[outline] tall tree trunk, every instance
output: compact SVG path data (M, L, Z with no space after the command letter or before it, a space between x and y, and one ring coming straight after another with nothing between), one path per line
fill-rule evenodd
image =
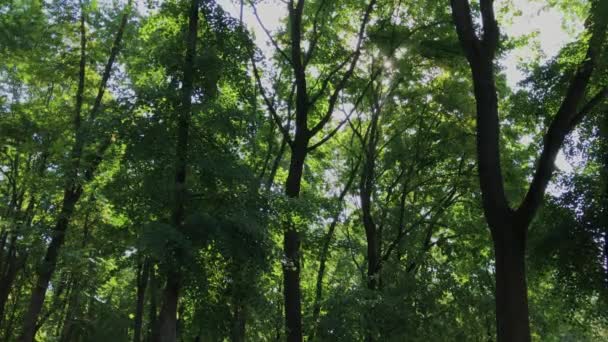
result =
M235 294L233 300L233 314L231 330L231 342L245 342L246 324L246 308L238 294Z
M496 318L498 337L498 342L509 341L530 341L530 336L525 261L525 251L527 226L510 224L492 229L492 233L495 255L495 267L496 289L495 297L496 307Z
M178 302L181 284L179 272L170 272L162 296L162 305L158 321L159 328L158 337L158 342L175 342L177 338L177 312Z
M604 44L608 22L608 1L596 1L592 3L589 20L585 23L591 35L585 57L571 79L564 97L545 134L543 145L532 179L525 196L519 207L514 210L510 208L505 192L500 162L500 123L494 73L494 60L499 42L500 34L493 7L493 0L480 0L479 7L481 13L482 31L480 36L473 22L469 0L451 0L452 16L460 42L469 63L472 75L476 102L477 160L484 215L492 232L496 261L496 306L497 334L499 342L530 341L530 335L525 274L525 242L528 227L542 202L554 169L554 162L565 138L588 113L608 95L608 88L603 89L585 102L587 88Z
M186 179L188 152L189 127L192 113L192 102L193 84L195 69L194 65L195 61L199 12L199 0L192 0L188 15L188 31L186 45L186 53L183 68L183 79L180 111L178 117L178 127L176 149L175 190L174 207L172 211L172 223L177 230L181 230L185 216L185 206L187 192L186 187ZM171 269L168 273L159 320L159 342L175 342L177 338L177 311L182 278L181 269L181 252L178 246L174 252L174 259L169 262Z
M102 160L102 156L110 145L111 140L109 138L98 148L85 168L81 162L86 141L85 133L82 124L82 111L84 96L86 69L86 46L87 42L85 20L86 14L81 2L80 25L80 54L78 84L76 95L75 114L73 120L75 139L70 156L69 167L66 171L67 177L60 212L53 230L52 237L44 258L37 272L38 279L32 292L27 312L24 317L22 331L19 342L33 342L36 331L36 322L43 306L46 292L51 278L55 270L60 250L65 240L65 236L76 205L82 194L82 181L90 181ZM102 99L116 58L119 51L125 27L131 10L132 0L129 0L124 12L107 62L98 89L96 98L89 114L89 121L93 122L101 106ZM82 174L84 179L80 179Z
M14 334L13 328L15 321L17 310L19 302L17 297L12 298L12 303L10 313L5 321L4 338L5 341L10 341ZM15 293L21 293L22 288L25 281L24 280L23 276L21 276L17 283L15 287Z
M158 322L157 311L157 304L158 290L157 279L155 275L154 267L154 263L151 263L150 267L149 280L148 288L150 305L149 303L148 323L149 322L147 331L146 342L152 342L158 340L158 327L157 320Z
M20 265L16 251L16 235L13 235L9 244L9 248L7 252L6 262L5 269L1 275L0 282L0 327L4 317L4 313L7 300L14 282L16 278L18 269Z
M366 9L359 31L355 52L350 60L350 65L335 84L329 93L326 111L311 129L308 125L308 113L324 92L318 94L311 99L307 88L306 67L312 54L312 48L305 52L302 47L303 16L305 4L305 0L289 1L288 8L290 57L282 51L282 56L288 60L292 68L295 93L295 133L292 140L290 130L284 126L272 102L266 94L252 54L252 61L253 71L261 94L275 123L281 132L285 141L291 147L291 157L285 189L285 194L289 199L299 198L304 164L308 152L320 146L335 134L335 130L310 147L308 145L311 138L320 133L331 118L339 95L352 75L360 55L360 51L366 26L369 20L371 12L375 4L375 0L371 0ZM285 309L285 325L288 342L302 342L302 325L300 279L300 235L292 220L288 218L283 224L284 237L283 286ZM332 76L322 81L322 88L326 88L334 76L332 72ZM294 98L290 96L287 100L290 107Z
M530 324L528 320L528 295L526 281L525 248L525 235L528 227L518 227L508 226L501 229L494 229L493 238L496 263L496 322L499 342L516 341L530 341Z
M146 287L147 287L150 264L149 258L146 257L144 261L140 264L138 268L137 281L137 289L136 310L134 319L134 323L133 342L141 342L141 336L145 298Z
M74 324L78 317L78 314L80 302L80 295L82 290L79 278L75 278L72 285L65 315L63 326L61 330L59 342L68 342L74 340L73 335L74 331L73 328Z
M284 225L284 251L285 259L283 263L285 312L285 318L287 341L292 342L302 342L301 292L300 285L300 237L298 229L289 217ZM307 140L299 141L297 137L292 148L292 152L289 171L286 183L286 195L290 198L294 199L299 197L304 164L306 153Z

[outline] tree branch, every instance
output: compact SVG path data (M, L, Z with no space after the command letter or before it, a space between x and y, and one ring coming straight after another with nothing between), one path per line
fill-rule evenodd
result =
M491 228L502 226L510 210L504 189L504 182L501 169L499 141L500 133L498 110L498 102L494 76L494 68L493 59L498 37L498 28L495 21L492 5L492 0L481 0L482 18L484 25L484 41L482 46L475 32L468 0L451 0L452 14L461 45L469 63L472 74L476 104L477 161L484 214Z
M309 47L308 51L306 53L304 60L304 66L306 67L312 58L315 49L320 35L318 31L318 22L320 14L327 0L322 0L318 7L313 20L313 29L312 38Z
M346 116L334 129L318 142L308 148L308 151L312 151L320 146L326 142L334 136L339 130L349 119L356 109L357 109L376 77L380 73L378 73L372 77L364 89L358 97L354 104L352 109Z
M253 57L253 53L251 58L254 75L259 89L265 103L272 117L287 143L291 146L292 142L290 135L287 129L283 125L279 116L275 108L270 100L267 96L264 88L262 84L258 69L257 68L254 56Z
M523 201L517 211L517 218L523 223L529 223L533 217L541 203L554 169L554 161L566 137L591 109L606 96L606 87L601 91L579 110L580 104L584 98L586 89L588 85L602 47L606 39L608 20L605 15L608 10L608 2L600 1L595 3L592 9L592 16L588 24L591 26L592 35L590 39L585 59L579 67L569 86L565 97L545 136L543 149L541 153L533 179Z
M493 59L499 40L499 30L498 25L495 18L493 7L493 0L481 0L480 5L482 17L483 27L483 41L484 51L490 55Z
M330 119L333 113L333 111L339 95L354 72L354 70L360 56L362 43L367 25L370 19L371 13L377 0L370 0L364 14L363 19L360 25L356 46L349 68L342 77L328 101L328 108L325 114L322 118L313 128L310 133L311 137L318 133Z
M281 49L278 43L272 36L272 35L268 29L266 28L258 14L257 9L254 4L250 0L250 4L253 10L253 13L258 23L267 36L271 43L279 54L290 64L293 64L291 59L289 57L284 50Z
M101 82L99 86L97 95L93 106L90 112L89 118L91 121L95 120L97 114L100 108L101 104L107 85L107 83L110 77L113 65L117 56L119 52L122 39L124 32L132 6L132 0L130 0L127 4L124 11L115 39L112 46L108 60L105 66L104 71Z
M471 16L471 12L468 0L451 0L452 16L460 42L469 60L471 59L474 54L478 54L480 50L480 43L475 31L475 30Z

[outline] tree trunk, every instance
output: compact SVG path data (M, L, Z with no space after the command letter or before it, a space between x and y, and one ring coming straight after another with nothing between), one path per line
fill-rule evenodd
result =
M284 247L285 259L283 263L284 283L285 318L287 341L292 342L302 342L301 294L300 285L300 238L299 233L290 218L285 222L284 233ZM286 183L286 195L292 199L299 197L304 164L306 156L306 149L307 143L306 139L299 139L296 136L296 140L293 145L289 171Z
M82 290L80 286L80 279L74 279L72 284L67 306L66 312L63 325L61 332L59 342L68 342L73 340L74 329L73 329L75 321L78 319L78 314L80 303L80 295Z
M523 342L530 341L530 335L525 261L525 251L527 226L513 225L507 225L492 229L492 235L495 253L495 269L496 291L495 295L496 307L496 317L498 342Z
M23 320L22 329L22 333L19 339L20 342L30 342L34 341L37 320L42 308L49 283L56 267L60 249L64 242L66 232L76 204L82 193L82 189L78 187L79 188L66 190L64 196L62 209L55 227L52 238L43 261L38 270L37 274L38 278L35 287L33 288L27 312Z
M308 341L314 341L319 332L320 315L322 298L323 298L323 282L326 271L326 263L330 256L330 247L332 242L342 209L344 199L351 187L353 182L356 177L360 159L359 159L352 171L345 185L337 199L338 207L335 212L328 230L325 235L319 258L320 259L315 288L315 297L313 307L312 325Z
M5 319L4 340L9 341L14 334L13 327L15 323L15 319L18 307L19 302L16 298L12 298L12 306L10 312L10 316L9 314L6 321ZM24 281L23 277L22 275L18 281L17 280L17 285L15 289L15 293L21 293Z
M240 298L236 297L233 302L234 311L233 314L233 320L231 330L231 342L245 342L246 324L246 312L245 306Z
M315 297L313 306L312 327L308 341L314 341L316 336L318 336L320 319L321 303L323 296L323 280L325 275L326 263L330 253L329 252L331 241L332 240L337 223L337 219L340 211L338 212L331 224L325 237L320 255L319 268L318 268L315 291Z
M148 258L145 258L144 262L140 263L138 272L137 277L137 288L136 311L134 319L134 323L133 342L141 342L141 334L143 318L143 313L145 301L145 295L146 287L148 282L148 278L150 263Z
M180 287L181 287L179 276L176 272L171 272L168 278L164 291L163 291L161 311L159 315L159 321L158 342L175 342L177 339L177 311Z
M147 334L146 341L149 342L158 341L157 307L157 303L158 287L156 283L156 280L153 263L152 262L150 266L149 283L148 285L149 289L149 300L150 300L148 321L149 321Z
M2 270L3 272L2 277L0 283L0 327L2 323L4 316L5 306L13 284L16 278L19 267L19 262L18 257L16 253L16 236L14 235L11 239L6 259L6 270Z
M195 68L195 60L199 10L199 0L192 0L188 14L188 31L186 45L186 53L183 66L183 79L181 99L181 107L178 115L175 172L175 204L172 211L172 222L177 231L181 230L185 216L186 188L186 178L188 159L188 146L190 119L192 112L192 99ZM172 269L168 273L166 287L163 292L163 301L159 318L159 342L175 342L177 337L177 309L181 284L181 252L178 246L174 251L174 259L168 263Z

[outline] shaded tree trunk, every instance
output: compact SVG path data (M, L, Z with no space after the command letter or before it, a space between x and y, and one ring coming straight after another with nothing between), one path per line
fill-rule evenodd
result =
M3 321L6 303L17 275L17 273L20 268L21 264L25 262L25 257L19 258L16 251L16 246L17 238L14 234L9 243L9 248L8 248L5 266L6 269L2 269L2 272L0 280L0 327Z
M300 286L300 234L290 218L284 224L284 242L283 240L285 260L283 261L285 313L285 318L287 341L292 342L297 342L302 341L301 293ZM306 154L307 139L303 137L294 142L285 190L287 196L293 199L299 197L304 164L307 153Z
M174 342L177 338L177 310L181 284L179 272L170 272L162 296L162 305L158 320L158 342Z
M141 340L142 325L145 300L145 295L146 289L148 282L148 277L150 265L150 260L146 257L142 264L141 262L138 267L137 280L136 306L134 322L133 342L140 342Z
M321 132L331 118L339 95L352 75L360 55L360 51L366 26L369 20L371 12L375 4L375 0L371 0L367 7L360 26L355 51L348 61L344 62L343 66L350 62L348 69L335 81L333 73L322 81L321 92L311 95L307 87L306 68L314 50L314 46L310 46L307 52L303 50L302 45L303 16L305 4L305 0L288 2L289 38L290 57L277 46L282 57L287 60L293 71L293 89L295 89L295 101L291 95L287 100L290 106L295 103L295 133L292 140L290 130L284 126L273 103L266 94L252 54L252 61L253 71L261 94L277 127L281 132L285 141L291 147L291 158L285 188L285 193L288 198L295 199L299 197L305 160L308 153L321 145L333 136L338 129L334 130L315 144L309 147L310 139ZM283 289L285 305L285 325L288 342L302 342L302 324L300 278L300 234L292 221L289 217L283 224L284 237L283 242L284 253L283 268ZM311 129L308 125L308 117L309 111L327 90L330 82L333 86L328 97L327 108L319 120Z
M530 336L527 289L526 280L525 253L527 225L508 224L501 227L492 228L495 257L495 277L496 281L495 296L497 331L501 341L530 341Z
M4 338L5 341L10 341L14 334L13 328L15 324L16 315L18 307L19 302L15 296L12 300L12 306L11 304L10 314L5 321ZM17 282L15 289L15 293L21 293L24 281L23 277L21 277Z
M233 313L231 331L231 342L245 342L246 326L246 310L245 306L240 298L235 297L233 301Z
M149 297L150 305L149 303L148 322L148 330L147 334L146 341L150 342L158 340L158 329L157 304L158 290L157 279L155 275L153 263L152 262L150 266L149 281L148 287L149 289Z
M63 322L62 329L60 329L60 337L59 341L64 342L68 342L74 339L73 333L74 333L73 327L79 315L80 296L82 289L80 285L80 279L76 278L73 281L71 288L69 299L67 303L67 307Z
M55 270L60 249L64 242L66 232L76 204L82 193L82 189L79 187L75 189L70 189L65 191L61 213L54 229L52 238L44 258L38 270L37 274L38 278L32 292L30 301L27 312L24 317L22 334L19 340L22 342L29 342L33 341L38 317L42 309L47 289L52 276Z

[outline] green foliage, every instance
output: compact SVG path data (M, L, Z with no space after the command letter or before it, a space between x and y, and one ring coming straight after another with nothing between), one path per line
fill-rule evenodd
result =
M124 32L122 46L95 120L88 120L125 5L123 1L11 1L0 2L0 285L9 284L0 318L0 341L17 341L39 271L61 215L67 184L82 186L83 193L74 209L38 321L37 341L133 341L136 316L142 319L141 339L148 341L156 332L167 274L175 270L182 278L178 310L179 339L186 341L271 341L284 339L283 229L288 225L300 233L300 280L304 333L318 341L482 341L495 340L494 255L481 205L476 166L475 107L472 81L455 32L449 7L442 1L377 1L362 42L359 61L339 95L329 123L309 141L309 148L328 136L306 159L300 198L284 196L291 149L267 108L266 99L274 105L286 130L293 134L295 99L291 64L290 19L279 18L280 29L269 33L283 52L256 45L251 31L222 7L226 1L203 1L199 13L187 157L184 199L176 189L176 147L182 103L189 1L177 0L138 2ZM608 341L606 274L608 152L606 103L598 105L569 140L563 152L575 165L575 173L561 172L529 233L528 277L533 339L539 341ZM527 77L517 89L510 89L503 74L497 76L502 127L500 141L507 199L514 205L522 200L548 125L584 55L587 37L583 35L546 62L536 59L523 64ZM327 99L337 88L353 54L365 1L307 0L302 19L302 46L315 52L304 57L309 98L308 129L329 110ZM74 119L79 75L81 10L86 14L86 54L82 117L84 143L81 171L101 160L94 173L74 172L73 148L78 135ZM373 277L379 284L375 289L368 286L368 246L362 201L365 180L369 180L369 212L376 225L382 267ZM590 10L588 1L557 0L547 3L564 15L566 22L580 23ZM514 39L502 37L499 55L533 43L530 35ZM607 59L603 57L586 98L606 86ZM177 201L184 200L183 220L176 225L173 215ZM256 58L264 94L254 80L251 59ZM510 2L498 9L502 19L513 15ZM245 23L252 3L244 1ZM475 13L479 11L478 1L471 2Z

